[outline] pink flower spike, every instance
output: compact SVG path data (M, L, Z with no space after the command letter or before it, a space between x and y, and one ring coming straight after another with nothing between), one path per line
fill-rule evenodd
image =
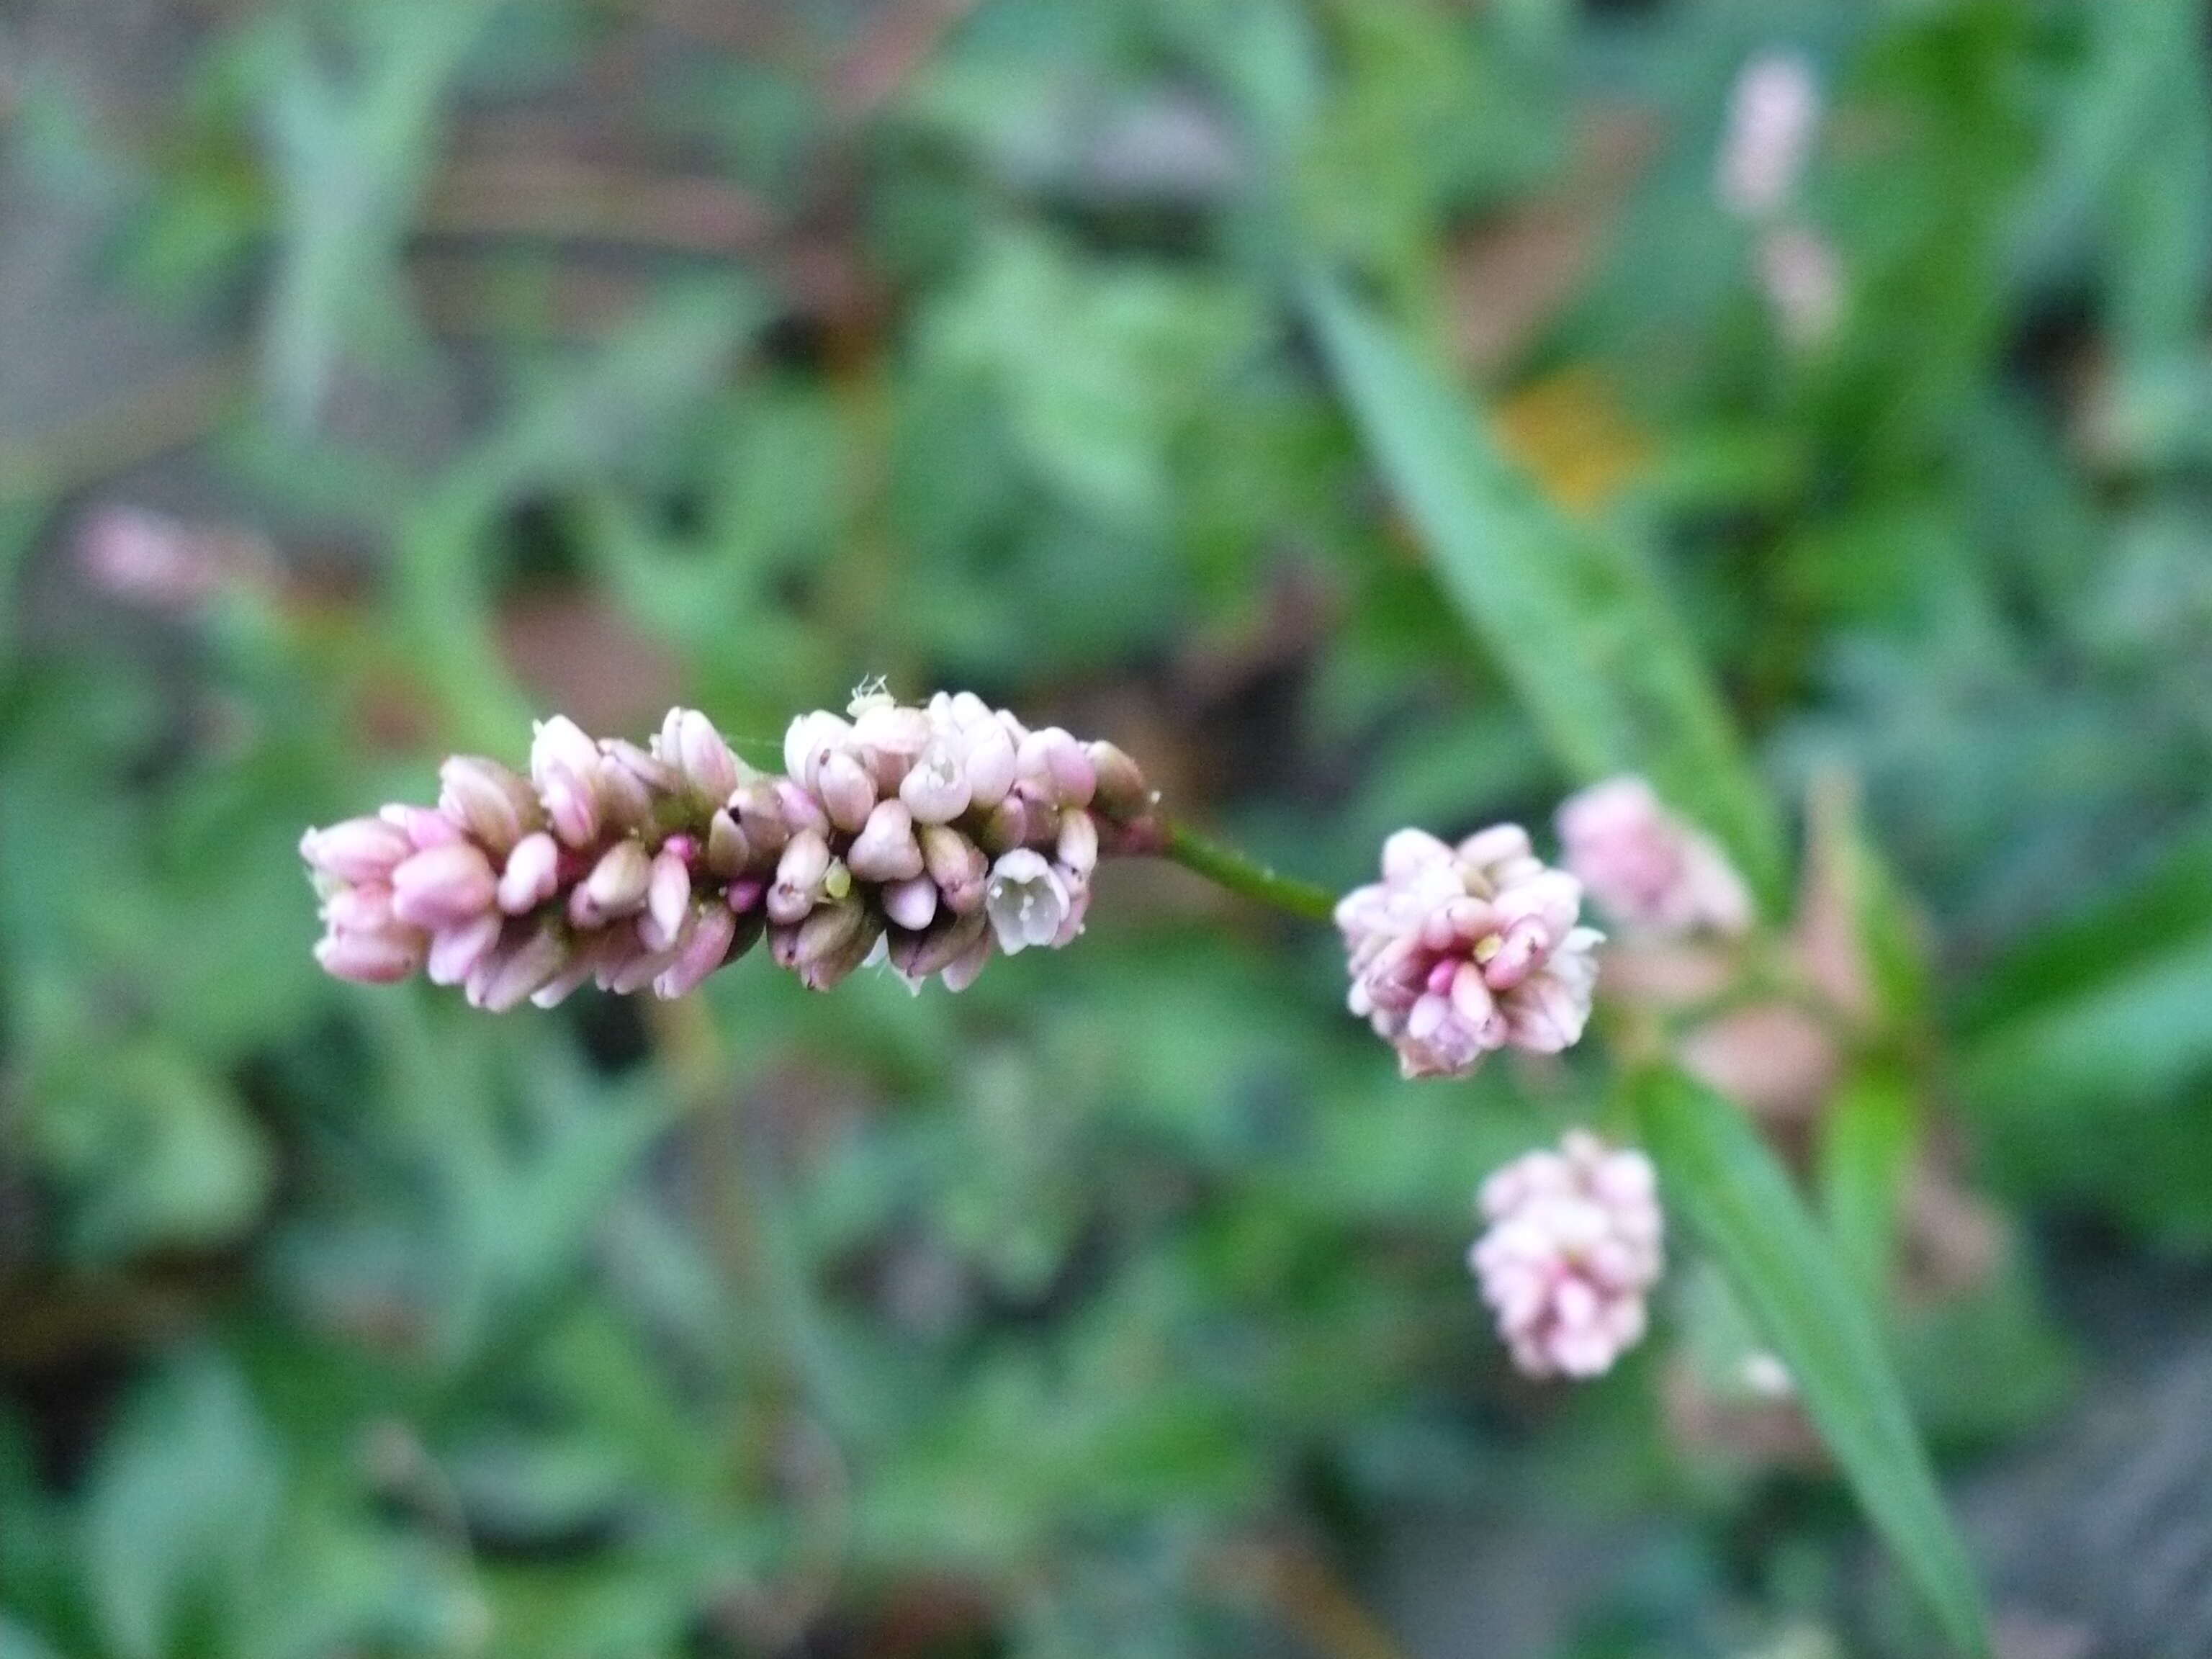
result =
M1595 1137L1579 1130L1566 1135L1559 1152L1531 1152L1493 1173L1480 1189L1479 1207L1489 1227L1470 1251L1469 1261L1516 1366L1534 1376L1593 1377L1608 1370L1619 1354L1640 1340L1649 1322L1644 1299L1662 1273L1663 1222L1650 1161L1639 1152L1610 1150Z
M1334 915L1345 940L1351 981L1346 1005L1397 1049L1401 1073L1408 1078L1466 1076L1489 1054L1510 1044L1535 1052L1555 1053L1580 1036L1595 985L1596 933L1577 926L1581 888L1572 877L1542 865L1519 827L1504 824L1469 837L1455 848L1417 830L1391 836L1382 853L1383 879L1344 896Z
M1625 927L1668 938L1705 930L1725 935L1741 934L1753 923L1753 908L1747 888L1716 842L1666 810L1647 781L1626 775L1593 787L1571 798L1560 807L1558 820L1567 867L1584 885L1598 905Z

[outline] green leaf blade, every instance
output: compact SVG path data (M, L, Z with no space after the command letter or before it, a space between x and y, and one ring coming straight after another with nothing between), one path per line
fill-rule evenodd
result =
M1359 434L1419 533L1441 582L1505 674L1561 765L1583 783L1624 772L1643 772L1666 798L1718 836L1770 908L1783 897L1782 834L1771 799L1746 758L1722 699L1647 566L1618 538L1568 520L1509 461L1458 391L1338 282L1313 274L1303 287L1306 310Z
M1923 1594L1950 1643L1971 1655L1990 1652L1986 1617L1972 1566L1949 1517L1872 1314L1846 1275L1773 1155L1733 1103L1670 1068L1643 1073L1632 1085L1647 1149L1658 1166L1662 1195L1717 1258L1754 1321L1789 1367L1804 1406L1873 1522Z

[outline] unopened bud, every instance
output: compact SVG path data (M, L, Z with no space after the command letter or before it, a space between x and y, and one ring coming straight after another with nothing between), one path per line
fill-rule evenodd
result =
M424 928L441 928L469 920L494 905L497 884L483 851L469 842L459 842L416 853L397 866L392 872L392 909L400 921Z
M836 828L849 832L860 831L876 804L876 784L866 767L852 755L841 750L830 755L817 769L814 788L830 821Z
M379 817L352 818L326 828L307 831L300 842L301 855L312 869L350 884L386 881L398 864L415 850L403 830Z
M332 933L316 942L313 956L325 971L337 978L362 983L385 984L399 981L411 975L423 964L423 948L416 938L390 934Z
M577 890L595 921L632 913L644 905L651 878L651 861L640 842L626 839L607 850Z
M963 915L978 910L983 902L990 862L981 848L958 830L945 825L927 825L918 833L927 875L942 894L945 903L951 910Z
M1096 866L1100 848L1096 823L1089 813L1080 809L1069 809L1061 814L1056 842L1057 861L1065 871L1080 881L1087 881Z
M664 724L662 743L664 757L677 764L691 791L704 799L724 802L738 784L742 771L733 752L711 720L701 710L672 709Z
M1096 790L1096 776L1088 754L1072 735L1058 726L1034 731L1019 746L1017 768L1021 777L1033 781L1054 805L1087 806Z
M471 1005L492 1012L504 1012L517 1006L555 977L568 961L568 945L558 927L548 923L511 944L504 942L480 963L467 981L466 994Z
M899 795L917 823L940 824L951 823L968 810L971 798L970 784L963 766L951 745L943 740L933 740L922 752L900 783Z
M1018 793L1010 793L992 808L978 830L978 838L985 851L999 855L1026 843L1032 824L1028 804Z
M902 929L915 932L928 927L937 913L939 896L936 884L926 876L889 883L883 890L882 902L885 915L891 923Z
M832 857L824 837L811 829L793 836L779 860L775 878L767 895L767 914L770 921L784 924L799 922L814 907Z
M673 945L692 902L690 866L680 854L665 847L653 859L647 888L646 913L638 924L641 939L652 950L663 950Z
M1092 806L1113 820L1125 821L1142 816L1152 805L1152 796L1143 774L1133 759L1111 742L1095 741L1089 744L1086 751L1097 779Z
M509 769L483 757L457 756L447 759L441 768L440 811L461 826L494 856L502 856L541 819L540 807L526 781Z
M845 859L851 873L872 883L905 880L921 874L924 866L923 855L915 838L911 815L902 801L895 798L876 805Z
M649 778L626 756L641 757L645 763L658 769L658 764L632 744L622 744L622 755L612 755L599 769L600 800L605 827L618 833L635 834L647 831L653 825L655 788Z
M586 769L574 769L563 761L553 761L533 769L544 808L556 836L570 848L585 848L599 841L602 815L600 796L597 782L599 769L595 760Z
M709 822L705 854L706 867L715 876L726 880L741 874L750 860L751 850L744 833L726 809L719 809Z
M895 939L890 951L893 967L910 981L919 981L939 972L969 952L988 933L988 921L981 911L964 915L942 917L928 930Z
M558 888L559 846L550 834L538 830L523 837L509 854L497 887L497 899L500 908L509 915L523 915L551 897Z
M671 1000L688 994L724 963L738 930L738 920L725 906L701 905L672 963L653 981L655 994Z
M427 959L427 975L434 985L449 986L464 983L499 943L505 918L494 909L453 927L441 930L433 936Z

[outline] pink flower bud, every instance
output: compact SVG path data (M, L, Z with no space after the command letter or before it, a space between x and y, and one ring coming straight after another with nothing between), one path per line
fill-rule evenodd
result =
M1140 769L1131 757L1110 742L1094 741L1086 747L1096 781L1093 805L1110 819L1124 822L1142 816L1153 805L1153 797Z
M674 944L691 905L692 895L690 866L679 854L665 846L652 860L647 886L646 913L638 924L641 940L651 950L665 950Z
M815 791L829 819L837 829L855 833L865 824L878 799L874 781L862 763L851 754L838 750L827 757L816 770Z
M739 875L751 860L751 848L747 836L727 810L717 810L710 821L705 852L705 864L710 873L726 880Z
M816 711L796 718L787 730L783 753L785 774L804 787L813 788L818 767L830 754L842 751L853 734L849 723L827 711Z
M465 842L447 844L414 854L392 869L392 910L399 919L413 926L427 928L444 928L470 920L495 905L497 882L482 850Z
M480 757L458 756L448 758L441 768L440 812L461 827L494 857L502 857L541 818L540 808L526 780L498 763Z
M964 916L941 916L929 929L893 939L890 954L894 969L914 986L944 970L971 951L980 943L988 950L989 940L987 918L980 910Z
M800 921L816 904L832 856L823 836L810 830L793 836L785 848L766 900L768 920L782 925Z
M597 971L601 988L618 995L632 995L652 985L675 964L681 945L658 951L647 949L632 929L617 929L611 937L605 957Z
M555 835L566 845L580 849L591 847L599 837L602 811L596 763L580 771L557 759L532 769L541 803Z
M332 932L362 933L380 933L404 929L405 925L398 921L392 912L392 890L387 884L375 883L338 890L325 901L321 911L324 921Z
M434 809L396 802L380 808L379 817L401 830L415 849L421 851L459 842L466 838L465 830L457 821Z
M1000 854L1023 846L1029 838L1032 827L1030 805L1018 793L1009 793L987 813L977 833L980 842L988 851Z
M559 927L549 923L504 941L481 961L466 982L465 994L471 1005L496 1013L518 1006L555 977L568 962L568 946Z
M1056 860L1073 886L1086 884L1098 860L1099 842L1096 823L1089 813L1079 808L1067 810L1061 815L1056 842Z
M781 823L787 837L805 829L827 836L832 825L820 802L807 790L788 778L776 780L772 787L775 805L775 818ZM768 828L765 823L757 831L753 819L747 815L740 819L750 839L761 845L761 836Z
M854 720L852 745L863 758L880 791L895 793L902 778L931 739L931 724L923 711L884 702L859 711Z
M651 861L641 843L625 838L604 854L576 892L584 910L578 925L596 926L608 919L632 913L644 906L651 878Z
M726 962L738 931L738 920L726 907L716 905L700 906L689 929L684 932L673 961L653 981L654 994L665 1000L676 1000L694 989Z
M1089 757L1083 746L1062 728L1048 727L1034 732L1018 745L1018 775L1037 784L1045 799L1060 805L1087 806L1096 790L1096 776Z
M827 990L849 975L866 958L881 932L881 924L856 900L818 906L798 927L791 946L791 964L807 989Z
M969 810L972 792L965 769L949 744L939 738L925 748L899 786L899 797L918 824L948 824Z
M530 994L528 1000L536 1007L548 1009L558 1006L585 983L594 977L599 961L599 940L574 947L562 967L550 979Z
M1014 741L1002 725L987 717L963 730L960 740L960 762L968 785L971 804L981 808L993 807L1004 799L1017 776L1017 752Z
M534 784L544 787L544 769L556 763L579 775L588 776L596 770L600 757L597 744L572 720L562 715L534 724L529 768Z
M553 896L558 887L559 848L552 836L540 830L522 837L508 855L495 892L500 908L509 915L523 915Z
M690 790L702 799L724 802L740 782L741 769L734 754L711 720L700 710L672 709L663 726L660 757L678 767Z
M380 818L366 817L349 819L327 828L307 830L300 842L301 855L311 868L349 884L387 881L396 866L415 850L404 831Z
M894 798L876 805L845 858L852 874L867 882L903 881L922 874L924 865L923 854L916 841L910 813L902 800Z
M627 775L615 781L627 793L632 786L646 798L672 795L683 789L685 781L673 762L623 738L603 739L599 746L603 760L603 778L617 772Z
M414 938L401 935L368 933L331 933L314 945L315 959L325 972L335 977L360 983L385 984L404 981L419 969L423 963L423 947Z
M504 919L497 910L490 910L458 926L441 930L433 935L427 962L428 978L434 984L447 986L464 983L499 942Z
M940 894L935 884L925 876L888 883L883 890L882 902L885 915L893 925L910 932L927 928L936 915Z
M917 832L927 872L933 883L939 889L947 908L963 915L980 909L984 902L990 861L979 847L959 831L945 825L925 825Z
M993 950L993 937L988 931L975 939L962 953L942 969L939 978L948 991L957 994L974 982L988 962Z
M645 834L653 827L655 796L666 793L641 766L665 775L672 787L675 775L632 744L609 745L606 758L599 769L597 782L604 829L617 834Z

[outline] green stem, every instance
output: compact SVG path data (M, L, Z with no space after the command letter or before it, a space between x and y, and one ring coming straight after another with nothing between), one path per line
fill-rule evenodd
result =
M1308 921L1326 922L1332 919L1337 897L1322 887L1283 876L1236 851L1176 823L1166 824L1158 854L1237 895Z

